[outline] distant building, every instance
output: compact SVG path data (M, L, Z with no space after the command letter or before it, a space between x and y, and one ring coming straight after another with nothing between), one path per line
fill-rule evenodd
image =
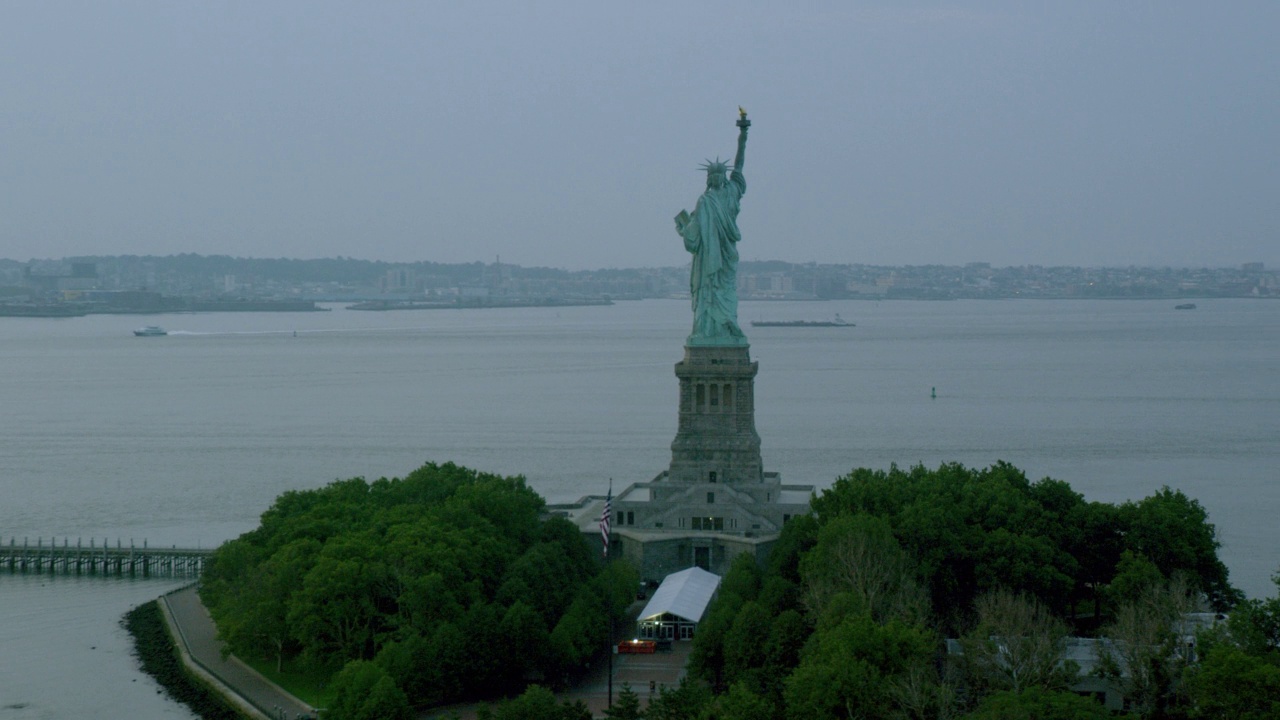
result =
M1104 646L1110 645L1111 641L1099 638L1068 638L1063 646L1060 657L1062 662L1070 661L1075 663L1078 669L1078 674L1070 689L1075 694L1095 699L1110 711L1119 712L1128 709L1124 692L1121 685L1111 680L1100 677L1095 673L1100 663ZM953 664L965 655L960 641L955 639L946 639L945 644L949 663Z
M768 273L747 275L743 278L742 289L746 295L783 297L794 292L794 284L791 276L782 272L772 272Z
M380 290L385 293L406 293L415 290L417 283L416 274L412 268L404 267L400 267L387 270L380 283Z
M1131 708L1131 698L1126 696L1124 685L1128 682L1129 672L1116 641L1105 638L1086 638L1072 637L1065 640L1059 656L1061 663L1074 662L1079 673L1069 689L1076 694L1093 698L1113 712L1128 712ZM1175 630L1180 640L1173 652L1186 663L1195 663L1200 660L1196 646L1197 633L1225 621L1226 617L1220 614L1199 612L1185 614ZM1119 681L1100 676L1098 671L1106 655L1115 658L1119 668ZM945 644L949 663L964 656L963 645L957 639L946 639Z
M51 261L33 261L24 268L24 280L27 287L48 293L77 293L97 288L98 277L95 263L87 262L68 263Z

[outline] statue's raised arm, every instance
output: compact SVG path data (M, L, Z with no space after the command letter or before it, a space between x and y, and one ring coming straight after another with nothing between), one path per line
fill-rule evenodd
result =
M739 133L736 153L733 170L737 173L741 173L743 168L745 156L745 151L748 129L751 124L746 112L740 105L739 107L739 119L736 124L740 129Z

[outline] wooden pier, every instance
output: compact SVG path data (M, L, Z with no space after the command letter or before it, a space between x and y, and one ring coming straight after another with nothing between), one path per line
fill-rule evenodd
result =
M105 538L99 543L94 539L89 539L87 547L80 539L73 545L64 537L60 546L56 537L45 543L45 538L39 538L33 543L24 537L20 545L13 536L6 545L0 540L0 570L12 573L51 574L114 577L199 577L213 549L167 548L150 548L145 541L137 548L132 541L126 547L118 539L114 548Z

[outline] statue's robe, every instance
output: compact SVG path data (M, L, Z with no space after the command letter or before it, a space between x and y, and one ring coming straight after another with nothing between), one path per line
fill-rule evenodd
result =
M694 317L693 330L689 338L690 344L722 344L735 345L745 343L745 337L737 323L737 288L736 273L738 258L737 243L741 237L736 221L740 206L740 199L746 190L745 179L740 171L732 171L728 182L718 188L708 188L699 199L695 209L681 233L686 249L693 255L690 285L692 306Z

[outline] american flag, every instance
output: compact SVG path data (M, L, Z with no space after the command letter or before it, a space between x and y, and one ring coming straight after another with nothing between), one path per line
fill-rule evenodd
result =
M604 558L608 558L610 525L611 519L611 481L610 479L609 489L599 523L602 541Z

